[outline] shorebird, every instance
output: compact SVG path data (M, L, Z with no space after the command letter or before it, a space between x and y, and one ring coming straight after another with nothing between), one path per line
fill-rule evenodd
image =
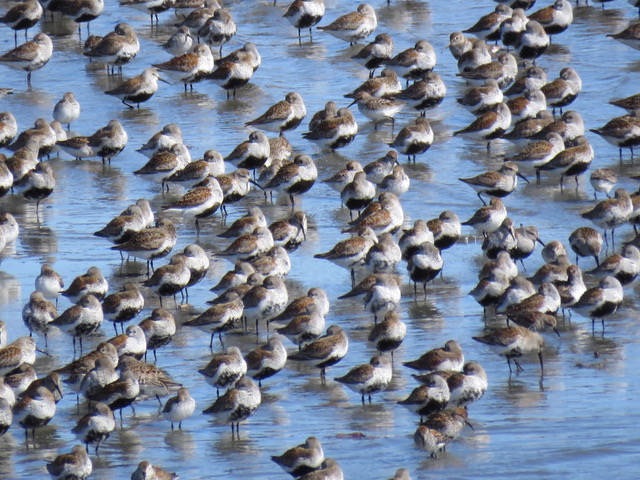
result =
M169 398L162 409L162 414L165 419L171 422L171 429L174 430L174 422L178 422L178 429L181 430L182 421L188 418L194 413L196 404L195 400L191 396L187 388L181 387L178 391L177 396Z
M53 118L61 123L67 125L67 131L70 127L70 124L77 120L79 117L81 109L80 104L76 99L72 92L66 92L61 100L56 103L53 112Z
M200 231L199 219L208 217L215 213L222 204L223 200L223 192L217 180L213 177L208 177L199 183L180 198L169 205L161 207L166 213L175 212L182 212L186 218L195 218L196 234L199 235Z
M24 30L26 42L28 39L27 34L29 28L33 27L40 19L43 13L43 9L40 3L34 0L26 0L25 2L17 4L8 10L5 14L0 17L0 22L5 24L10 28L14 30L14 38L15 46L17 46L17 34L18 30Z
M137 104L138 109L140 104L150 99L158 91L158 81L168 82L160 77L158 69L154 67L151 67L146 69L139 75L133 77L127 80L113 89L104 92L120 98L123 104L131 109L135 108L132 104Z
M298 477L319 469L324 459L324 453L321 443L317 438L312 436L307 438L304 443L289 449L281 455L271 457L271 459L287 473L294 477Z
M265 130L278 133L282 136L284 131L295 129L302 121L306 115L306 109L301 95L296 92L290 92L285 96L285 100L278 102L267 109L267 111L255 119L245 123L246 126L253 126Z
M309 30L310 40L313 41L312 34L312 27L319 23L325 12L324 0L294 0L289 6L283 17L287 19L298 31L298 37L300 45L301 43L301 30L308 28Z
M247 364L247 375L258 382L259 387L261 387L261 381L274 375L284 368L287 358L287 353L278 334L270 337L267 343L249 352L245 357L245 361Z
M442 347L430 350L414 361L404 362L403 365L413 369L425 372L448 370L461 371L464 364L464 357L461 346L454 340L450 340Z
M92 294L100 301L106 294L108 290L108 283L101 271L98 267L92 266L87 270L86 274L76 277L65 291L61 292L63 296L67 297L71 302L76 302L81 298L88 294Z
M541 335L526 328L516 325L514 326L502 327L480 337L471 337L475 340L481 343L487 344L499 354L507 358L510 373L512 372L511 365L512 360L516 364L517 372L524 371L516 359L521 356L531 353L537 353L540 362L541 370L543 372L543 358L542 353L544 344L544 340Z
M173 248L177 240L177 233L174 225L170 220L162 218L157 221L157 227L153 228L148 228L135 233L128 241L122 244L111 247L111 249L125 252L135 257L143 259L147 261L147 275L149 272L149 268L153 269L153 260L167 256Z
M95 453L98 454L99 447L101 443L108 439L111 433L115 428L115 421L113 413L109 407L105 404L100 402L90 403L89 413L79 419L75 427L70 431L75 434L79 441L85 444L88 452L90 444L95 444Z
M41 68L49 62L53 52L53 45L50 37L43 33L38 33L32 40L20 45L4 54L0 55L0 63L15 69L22 70L27 72L27 84L30 85L31 77L32 72Z
M262 398L259 387L249 378L244 376L237 381L235 386L227 391L224 395L220 397L209 407L202 412L206 414L214 414L221 421L230 423L232 430L232 437L235 423L235 432L239 437L239 423L248 418L255 413L261 404Z
M143 461L139 463L137 468L131 476L131 480L176 480L179 478L178 474L169 472L156 465L152 465L149 461Z
M92 462L84 446L79 445L75 445L69 453L59 455L51 462L47 463L46 467L48 472L53 480L64 480L73 478L80 480L85 480L92 473L93 467Z
M330 24L326 26L317 27L319 30L323 30L335 37L350 43L350 45L366 38L377 28L377 19L375 11L373 7L367 4L360 4L355 12L348 13L339 17Z
M584 316L592 318L592 335L595 331L595 319L600 317L602 325L602 334L604 334L604 319L616 312L623 300L624 296L622 285L615 277L607 276L600 280L599 286L591 288L585 291L580 298L571 308Z
M212 53L210 48L207 45L199 44L192 48L193 50L163 63L151 65L161 70L174 83L182 82L184 85L184 90L187 91L187 83L192 91L193 89L193 84L203 78L213 70L214 64Z
M75 347L77 338L79 339L80 349L80 353L82 356L83 342L83 338L92 334L100 327L103 319L103 314L101 305L97 298L92 294L88 293L78 300L77 304L64 311L61 315L54 320L51 325L57 326L66 333L71 335L73 339L74 355L76 351Z
M364 47L356 54L350 57L354 60L369 70L369 78L372 78L376 69L381 67L386 61L390 59L394 48L394 43L392 37L386 33L383 33L376 35L375 39Z
M312 365L320 369L320 376L324 380L326 368L337 364L346 354L348 350L348 338L342 329L337 325L331 325L327 330L326 334L308 344L300 351L288 356L289 359L296 361L303 361Z
M336 381L345 385L354 392L361 394L362 405L365 405L365 396L367 396L371 405L371 395L380 392L387 388L391 381L392 377L392 369L391 362L384 356L378 355L371 358L370 363L354 366L348 373L343 376L335 378Z
M102 305L103 314L105 319L113 322L115 331L117 336L117 324L120 323L122 327L122 333L124 333L124 323L133 319L141 312L144 307L144 299L136 285L132 282L125 282L122 287L121 291L113 293L104 298Z
M428 379L421 379L422 385L414 389L407 398L397 402L398 404L402 405L420 416L420 423L422 424L423 418L440 411L447 407L450 397L450 391L447 382L443 376L436 374L430 374Z

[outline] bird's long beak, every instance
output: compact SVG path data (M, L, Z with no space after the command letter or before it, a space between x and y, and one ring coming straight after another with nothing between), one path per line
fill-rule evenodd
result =
M519 171L516 175L522 179L527 183L530 184L529 180L522 174Z

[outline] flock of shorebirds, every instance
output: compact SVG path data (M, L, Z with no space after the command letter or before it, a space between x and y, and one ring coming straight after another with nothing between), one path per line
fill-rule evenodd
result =
M0 432L23 427L27 439L53 418L64 388L87 400L87 412L72 429L81 443L46 465L53 479L85 479L92 473L91 445L96 455L117 424L113 411L121 411L144 399L157 397L164 418L178 429L197 409L191 392L146 358L168 344L180 327L196 327L210 336L210 350L218 341L223 348L199 372L217 392L217 399L202 412L231 425L232 436L239 435L239 424L259 410L262 385L291 362L305 362L320 370L321 379L348 354L349 338L342 326L325 324L331 301L319 286L290 302L285 279L293 267L288 254L307 240L308 218L295 201L315 186L319 173L312 155L298 154L283 134L300 126L307 115L302 93L293 91L244 126L256 129L226 157L211 149L193 161L178 124L168 124L137 151L149 160L132 174L159 182L161 191L187 187L154 212L149 201L141 198L94 234L108 240L123 259L135 258L147 261L146 279L126 282L121 291L109 293L109 281L95 265L66 285L50 264L44 264L21 315L28 330L43 339L40 350L31 335L7 344L7 324L0 331ZM517 0L500 4L464 31L451 33L448 48L457 62L460 77L469 83L456 101L476 117L468 126L453 133L486 142L488 152L494 139L506 139L523 148L505 160L500 169L460 180L474 189L483 206L464 223L450 210L431 220L419 219L407 230L400 197L411 189L411 179L398 159L405 154L411 163L428 151L435 138L426 113L443 102L448 88L436 70L436 51L426 39L395 55L392 36L382 32L350 57L370 72L368 81L345 95L376 128L385 128L403 108L415 111L415 121L397 132L386 155L364 166L353 160L323 182L338 192L351 220L344 230L349 236L315 258L328 260L350 271L352 289L340 298L359 297L374 323L368 338L379 354L334 379L360 395L362 404L391 385L393 354L410 332L397 313L403 280L397 269L403 260L416 296L444 270L443 251L455 247L466 225L476 230L487 260L470 295L482 306L486 321L497 316L508 323L472 339L492 347L520 372L519 357L535 353L543 370L544 330L556 331L556 313L574 311L592 320L592 334L623 303L623 289L640 274L640 238L624 245L620 252L600 260L604 243L615 249L615 229L640 222L640 196L617 187L617 175L607 167L592 171L590 180L595 192L608 196L581 215L596 227L580 226L568 239L577 263L561 241L542 242L536 226L516 226L503 200L515 191L524 171L558 175L561 192L566 178L578 178L588 170L595 156L579 112L567 109L583 90L579 72L567 65L549 82L546 71L536 64L555 38L571 27L574 6L567 0L558 0L531 13L535 0ZM131 109L153 98L160 82L184 84L185 95L199 82L213 81L235 99L262 63L257 40L223 57L222 48L238 31L230 10L211 0L124 0L119 4L149 13L153 25L159 14L172 8L180 18L174 34L161 46L174 58L152 65L107 92ZM21 133L11 112L0 112L0 146L12 153L0 156L0 195L21 195L37 204L56 192L56 177L45 157L60 151L76 159L99 158L107 165L127 147L128 133L116 118L91 135L67 137L70 126L81 117L81 105L70 91L54 106L52 123L42 119ZM483 366L465 359L459 342L452 340L404 364L420 384L400 403L420 417L414 440L416 446L435 457L468 426L468 406L483 396L489 384ZM27 83L55 54L52 39L43 32L18 46L18 31L35 27L43 16L68 17L80 25L97 19L105 8L103 0L26 0L5 12L0 21L15 31L15 48L0 56L0 64L27 72ZM172 254L180 233L171 219L181 215L194 223L197 240L205 219L239 201L250 208L218 236L231 242L214 254L193 242L160 266L156 263ZM331 101L310 119L305 137L324 152L348 147L359 131L353 112ZM88 36L81 52L92 61L105 63L108 75L116 75L139 54L140 44L132 26L122 21L106 37ZM325 458L320 441L315 436L271 459L290 475L305 480L344 478L336 459ZM204 311L179 325L170 311L207 277L212 255L229 260L234 266L211 290L220 293ZM629 112L592 131L622 151L640 145L640 93L611 103ZM378 26L375 8L366 4L317 28L353 45L368 38ZM73 338L74 361L38 378L33 366L37 352L48 355L49 334L54 326ZM323 0L295 0L283 15L301 34L324 21ZM270 224L249 193L254 189L288 198L292 215ZM235 345L224 348L226 331L267 333L266 343L245 354ZM0 216L0 251L20 237L21 229L15 217L6 210ZM539 242L546 264L528 279L516 265L531 255ZM165 479L178 477L143 460L131 479ZM105 318L114 324L115 336L86 353L83 344L100 330ZM640 29L637 23L611 37L635 49L640 49ZM144 311L151 290L161 305L136 325L123 326ZM585 282L577 257L594 257L596 265ZM57 309L60 294L74 304L62 312ZM409 479L409 471L400 468L394 479ZM282 342L285 338L297 347L289 354ZM587 289L591 278L600 278L598 285ZM237 168L227 174L225 163ZM263 131L280 135L270 139Z

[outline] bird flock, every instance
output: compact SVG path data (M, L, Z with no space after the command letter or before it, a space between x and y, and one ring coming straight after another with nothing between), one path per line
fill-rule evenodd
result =
M13 46L0 56L0 64L26 73L1 90L7 102L21 97L23 112L0 111L0 249L7 272L24 275L15 259L35 228L57 229L50 211L59 195L70 199L79 186L60 176L87 165L137 184L145 199L125 191L127 208L89 196L96 204L83 207L108 211L103 224L80 225L69 240L79 252L87 235L98 237L84 267L75 262L73 275L62 279L54 262L38 258L40 273L30 278L32 293L20 302L23 323L7 317L0 330L0 435L24 430L24 449L45 448L43 433L50 422L78 438L35 467L55 479L82 479L101 474L115 431L134 431L164 419L168 430L188 430L194 416L214 416L213 424L230 425L231 442L243 442L244 427L275 401L270 392L289 369L313 381L321 391L341 385L357 394L346 399L363 412L374 407L373 395L390 408L406 407L412 416L404 434L430 458L447 457L461 434L474 436L473 404L492 392L485 367L462 352L473 339L506 358L509 376L526 371L521 357L537 356L541 379L549 375L544 353L584 316L592 337L608 335L607 320L619 310L640 270L640 240L627 235L640 219L640 195L622 187L638 179L622 173L640 143L639 94L617 99L600 95L598 99L628 111L601 126L587 125L577 106L588 85L571 65L551 70L547 65L579 12L596 7L557 0L547 6L521 0L491 5L478 21L447 33L440 53L419 27L408 33L412 41L402 49L380 11L394 10L394 5L325 6L323 0L296 0L291 4L261 6L280 18L277 31L295 27L286 40L304 56L321 45L327 60L342 55L330 74L345 77L356 71L362 85L346 91L312 92L282 60L272 71L269 57L260 57L264 37L244 32L237 4L222 5L216 0L125 0L110 6L99 0L29 0L6 8L0 22L13 30ZM465 284L479 280L469 294L476 302L477 331L423 345L408 306L428 305L447 284L447 264L466 255ZM192 124L180 126L169 107L156 115L163 128L147 125L143 136L135 119L166 99L198 99L208 95L230 105L256 103L227 121L242 140L214 150L217 120L203 119L210 145L190 145ZM319 430L295 447L285 434L273 439L284 453L270 451L272 461L294 478L342 480L348 468L334 442L337 432ZM438 144L456 142L489 165L487 169L465 168L458 185L443 189L440 212L418 206L418 216L410 219L403 204L424 180L420 163L445 164L432 156ZM17 121L38 109L27 101L34 92L60 89L46 74L69 37L76 42L71 53L108 87L94 88L97 101L66 90L50 110L53 121L37 117L32 128ZM524 195L520 180L565 202L584 196L576 227L566 238L553 238L548 223L519 226L522 205L511 211L512 198ZM149 455L129 464L132 479L177 479ZM182 339L199 340L197 375L185 374L162 354L194 348ZM257 69L275 79L286 75L286 86L271 104L252 90ZM606 36L640 50L640 31L635 24ZM469 124L449 125L439 109L454 97L453 107ZM591 168L599 159L591 142L599 137L607 142L608 167ZM334 313L336 307L359 311L366 328ZM544 262L535 272L525 270L539 244ZM118 21L111 32L95 33L106 13ZM91 108L118 112L111 96L120 99L123 112L110 120ZM350 159L359 136L367 136L366 153ZM137 407L154 412L146 422L136 423ZM336 212L329 228L341 233L325 234L326 209ZM445 55L457 71L452 76L439 69ZM104 257L120 271L112 276L103 274ZM318 112L307 111L309 97L325 105ZM390 394L408 381L418 382L393 399ZM245 41L236 51L222 55L239 37ZM405 464L393 478L411 479ZM307 289L291 283L298 276L311 283ZM594 191L583 194L585 172ZM293 399L301 388L283 387ZM466 185L477 195L464 200ZM470 260L483 258L479 269Z

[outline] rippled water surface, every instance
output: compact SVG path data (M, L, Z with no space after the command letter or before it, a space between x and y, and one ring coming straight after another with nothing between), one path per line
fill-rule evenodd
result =
M146 459L186 478L287 478L269 458L313 434L322 440L326 455L337 459L349 479L384 479L403 466L416 478L596 478L614 473L617 478L636 478L640 439L635 420L640 412L638 372L640 357L636 287L626 287L623 308L607 322L606 335L592 337L589 321L577 315L561 329L561 338L546 336L544 377L535 358L523 359L524 373L510 376L504 360L470 338L483 332L482 310L469 295L482 261L480 242L462 242L444 253L444 275L415 300L407 283L399 311L410 332L395 356L393 384L364 408L358 396L331 380L355 365L367 362L375 351L365 342L373 321L358 299L337 300L349 287L349 272L312 256L336 244L348 219L336 193L319 182L298 204L311 220L308 241L291 256L293 268L286 282L292 299L314 286L325 288L333 305L326 324L340 324L351 338L348 356L329 371L327 385L321 385L317 372L293 364L265 383L263 402L256 414L241 426L240 440L232 440L229 428L199 413L184 422L184 430L171 432L152 399L136 406L136 417L126 410L123 430L117 429L94 459L94 478L128 478L139 462ZM10 340L28 334L20 317L42 263L51 262L67 283L94 264L105 273L114 292L127 278L144 281L142 264L123 264L105 241L91 235L125 207L140 197L149 198L155 211L165 202L158 185L131 174L147 160L135 150L166 123L179 123L194 159L210 148L227 155L250 131L242 126L292 90L302 94L310 115L332 99L345 106L342 96L367 78L367 72L348 58L359 49L317 31L313 43L298 44L296 32L282 16L287 6L259 0L227 4L238 24L238 34L224 49L225 54L251 40L258 46L264 63L235 100L226 101L225 91L210 83L200 83L187 95L180 86L161 85L159 93L139 109L127 110L117 99L101 93L122 80L83 58L75 24L46 22L38 27L53 35L55 53L49 65L33 74L32 90L26 90L25 74L0 66L0 87L13 87L15 94L0 100L0 109L13 112L22 131L40 117L51 119L52 108L65 91L73 91L82 105L82 118L71 127L86 136L116 117L129 133L129 146L107 168L97 161L76 162L65 156L50 159L58 181L54 194L42 203L38 224L34 205L17 196L0 199L0 209L14 213L21 227L18 243L4 251L0 271L0 317L8 323ZM451 135L473 119L454 99L465 86L456 76L456 63L445 48L450 32L467 28L496 5L492 2L392 0L391 6L376 0L380 31L393 35L397 53L424 37L439 51L437 68L450 92L441 106L427 113L436 133L436 144L413 165L404 164L412 180L411 191L402 197L406 225L451 209L464 221L480 206L474 192L456 179L499 166L502 156L516 151L508 142L496 142L489 157L483 144ZM624 29L638 14L625 1L616 0L601 8L578 6L573 24L538 62L553 79L561 68L570 64L583 76L584 90L572 107L581 113L588 128L596 128L622 112L606 103L612 98L638 93L639 52L604 36ZM466 358L483 364L491 386L483 399L469 408L472 425L436 460L412 446L417 418L396 404L416 386L402 363L454 338L463 346ZM527 184L505 200L511 216L517 224L537 225L545 242L557 238L566 244L569 233L584 223L577 214L593 205L592 189L582 177L579 189L560 193L556 177L545 179L541 188ZM37 448L26 449L22 430L15 425L0 441L0 476L4 478L40 478L46 476L45 462L77 443L70 431L78 418L73 394L64 397L52 422L36 434ZM191 390L201 412L216 396L196 371L209 361L208 335L181 327L170 345L160 350L158 364ZM171 11L161 15L159 27L150 28L148 16L108 0L105 13L91 24L91 33L104 35L122 20L134 25L143 49L123 73L130 76L169 57L159 47L168 37L176 20ZM393 137L388 124L377 129L356 111L361 131L353 144L334 154L321 153L301 136L307 124L286 135L297 151L310 154L317 163L323 179L353 159L365 164L384 154ZM206 220L198 240L192 223L177 218L179 235L176 251L197 240L214 259L205 281L190 290L190 304L171 310L181 322L202 310L212 295L208 290L232 264L213 255L228 244L215 236L223 227L218 214ZM617 149L588 133L597 155L593 167L611 167L621 176L621 185L631 191L637 185L627 177L640 174L640 170L627 159L619 165ZM71 339L60 333L49 339L51 358L38 358L38 374L71 361ZM285 198L264 206L262 193L254 192L239 206L231 206L228 223L238 217L248 205L262 205L269 222L291 214ZM328 0L324 25L357 5ZM256 346L255 335L228 335L226 342L247 352ZM0 51L13 48L13 31L0 28ZM530 274L543 263L537 251L525 264ZM142 319L159 303L148 290ZM413 120L413 113L399 113L395 131ZM105 322L100 335L111 337L114 328ZM619 236L632 237L631 227L624 227ZM593 259L582 260L582 268L592 268ZM60 299L60 312L69 306L67 299Z

